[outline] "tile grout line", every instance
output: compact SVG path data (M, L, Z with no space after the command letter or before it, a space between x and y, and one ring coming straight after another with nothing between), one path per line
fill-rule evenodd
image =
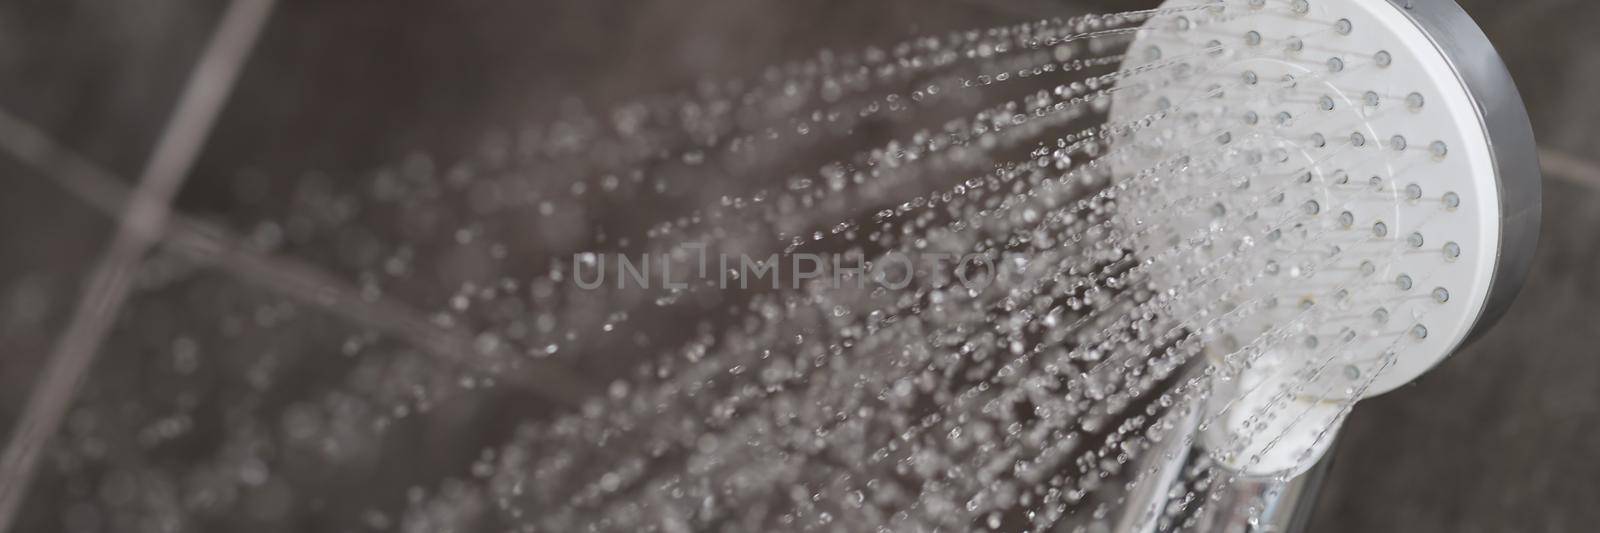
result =
M134 269L165 228L172 200L191 169L273 7L275 0L232 0L192 73L121 217L116 233L85 282L70 321L58 336L4 451L0 453L0 532L10 530L33 477L44 446L57 431L75 393L127 297Z
M331 313L355 324L395 337L441 360L460 365L474 349L471 336L433 324L423 313L401 302L382 299L368 301L357 289L317 266L293 258L262 253L240 245L244 238L224 228L173 211L160 239L170 250L191 260L221 269L247 283ZM131 195L119 177L82 156L63 147L36 128L0 108L0 149L39 171L71 195L103 214L116 218ZM531 373L499 377L503 381L526 386L553 401L573 407L598 388L562 366L530 359ZM509 349L501 349L493 354L499 356L515 355Z

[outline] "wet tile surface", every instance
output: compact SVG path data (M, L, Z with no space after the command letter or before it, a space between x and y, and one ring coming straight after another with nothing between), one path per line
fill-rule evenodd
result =
M129 4L82 1L26 1L0 4L0 110L69 148L124 176L134 176L143 163L219 11L211 3L185 0L159 0ZM78 296L79 283L109 238L112 228L109 218L90 208L48 177L49 173L6 155L0 157L0 308L0 344L7 354L0 361L0 427L9 427L40 365Z

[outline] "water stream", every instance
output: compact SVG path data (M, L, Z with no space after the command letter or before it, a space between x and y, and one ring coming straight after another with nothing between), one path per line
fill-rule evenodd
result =
M64 523L82 530L194 531L310 528L333 531L921 531L987 529L1013 531L1186 530L1199 522L1214 490L1266 456L1296 424L1331 429L1387 364L1384 353L1351 353L1358 343L1399 343L1425 333L1388 319L1378 273L1405 238L1335 213L1326 191L1373 203L1401 201L1399 185L1337 181L1334 170L1395 157L1343 132L1310 87L1367 66L1356 61L1293 80L1214 68L1213 57L1281 54L1294 44L1208 31L1219 22L1298 16L1297 1L1237 1L988 27L814 57L601 111L570 105L562 119L491 137L474 156L449 162L419 152L363 177L306 176L280 201L283 218L261 220L240 236L190 220L140 272L140 296L115 334L117 348L138 356L103 358L104 374L135 368L136 381L91 380L45 468L70 503ZM1130 516L1128 494L1178 478L1158 516ZM1205 441L1216 457L1175 475L1159 466ZM1340 390L1333 414L1296 403L1311 390ZM459 440L493 444L436 461L418 459ZM248 196L271 177L241 175L238 189Z

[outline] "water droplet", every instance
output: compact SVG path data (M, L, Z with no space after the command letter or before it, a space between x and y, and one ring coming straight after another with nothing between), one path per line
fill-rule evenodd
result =
M1444 159L1448 153L1448 147L1443 141L1435 141L1430 144L1429 151L1434 158L1440 160Z
M1392 63L1392 55L1387 51L1379 51L1374 56L1374 63L1381 68L1388 68Z
M1413 92L1409 94L1406 99L1406 106L1413 111L1419 111L1425 106L1425 100L1422 94Z
M1447 209L1457 209L1461 204L1459 195L1453 192L1446 192L1442 199L1444 204Z

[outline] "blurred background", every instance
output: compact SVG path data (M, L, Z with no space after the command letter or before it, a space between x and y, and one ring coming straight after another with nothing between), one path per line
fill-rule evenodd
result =
M701 80L737 77L826 48L851 49L932 33L1064 15L1145 8L1154 2L1067 0L709 0L465 1L285 0L278 3L175 203L176 211L274 250L285 239L288 255L360 287L358 238L335 235L316 247L295 241L296 226L338 223L339 206L304 206L307 187L337 188L385 171L436 165L495 146L521 124L553 120L574 107L600 109L641 96L682 92ZM1543 235L1528 286L1498 328L1413 385L1361 404L1345 427L1311 531L1581 531L1600 519L1600 330L1600 246L1592 232L1600 220L1600 107L1593 104L1600 81L1600 4L1581 0L1463 1L1508 63L1532 115L1546 170ZM17 531L135 530L112 517L65 504L86 496L151 505L193 506L183 487L213 483L243 517L216 517L199 530L348 530L334 516L357 516L370 525L394 519L364 512L406 501L408 488L464 472L485 444L503 440L518 419L564 408L520 386L438 403L437 411L400 427L369 455L345 458L363 475L322 476L317 463L278 449L276 472L245 488L203 479L150 480L162 466L205 456L230 468L263 469L259 445L227 437L275 428L240 429L258 411L279 412L290 430L302 404L321 395L332 375L354 388L371 387L362 376L426 372L426 365L401 362L376 367L344 357L309 358L302 353L347 345L359 327L319 318L286 337L266 328L197 327L198 318L243 316L261 325L309 312L277 305L270 292L201 266L156 258L138 276L135 296L103 349L63 431L106 465L90 480L47 453ZM130 186L138 176L226 4L205 0L10 0L0 4L0 109ZM49 169L0 153L0 428L13 428L47 353L74 306L83 278L114 233L110 219L64 187ZM206 435L120 462L115 457L130 441L159 442L167 432ZM437 308L447 295L417 287L399 291L400 299L421 308ZM213 404L235 406L209 417L166 419L163 412ZM350 424L377 416L369 407L341 403ZM621 357L581 371L602 376L626 366ZM218 377L198 388L194 374Z

